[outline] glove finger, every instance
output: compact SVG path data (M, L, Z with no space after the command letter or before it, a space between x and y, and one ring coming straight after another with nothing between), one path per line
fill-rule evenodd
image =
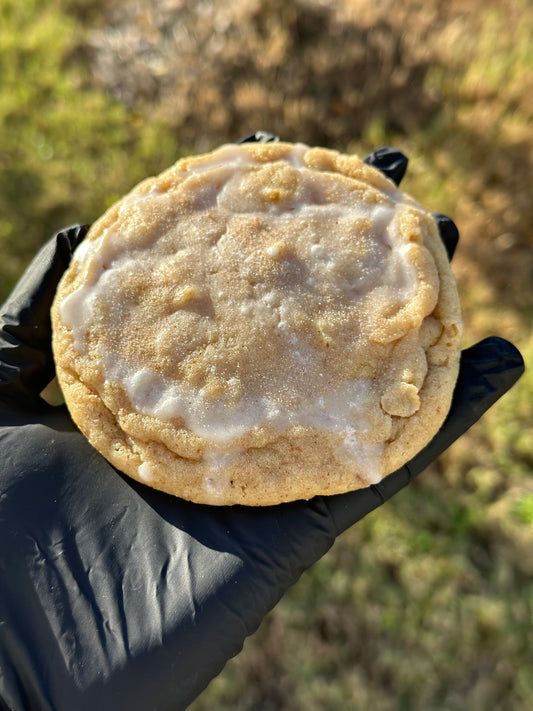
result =
M250 143L266 143L277 142L280 140L279 136L268 132L262 131L256 131L256 132L238 141L237 144Z
M459 232L457 227L453 221L448 216L441 214L434 214L433 216L437 224L440 236L445 247L450 261L452 259L459 240Z
M24 273L0 311L0 397L16 404L39 401L39 393L54 376L54 368L51 347L51 333L50 310L59 280L69 263L74 249L87 232L88 226L75 225L59 232L43 246Z
M336 526L337 535L370 512L404 487L475 423L521 376L524 370L524 363L521 355L514 345L500 338L490 337L467 349L462 353L460 370L450 410L445 422L431 442L406 465L388 476L381 482L366 489L332 497L327 502Z
M383 147L374 151L362 160L365 163L380 170L386 177L391 179L398 187L405 174L408 163L408 158L397 149L390 147Z

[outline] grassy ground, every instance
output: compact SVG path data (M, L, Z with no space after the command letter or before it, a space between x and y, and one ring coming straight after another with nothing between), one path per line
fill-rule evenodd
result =
M217 2L65 0L4 0L0 6L0 296L5 296L35 250L55 230L73 221L90 221L143 176L162 170L181 155L241 137L261 127L284 137L363 153L383 143L394 144L411 157L410 170L403 186L431 209L453 215L463 236L454 261L464 308L466 345L494 332L513 340L533 363L533 238L532 165L533 10L528 0L475 0L470 2L344 0L337 2L242 0L230 5ZM344 535L325 558L304 576L191 708L271 711L395 709L437 711L531 708L533 649L533 377L529 371L516 387L412 486Z

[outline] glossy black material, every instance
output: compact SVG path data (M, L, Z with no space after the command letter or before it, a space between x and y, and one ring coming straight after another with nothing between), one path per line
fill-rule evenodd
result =
M405 174L408 163L408 158L397 149L390 147L383 147L374 151L362 160L366 163L380 170L383 174L394 182L398 187Z
M256 132L242 139L237 142L238 144L249 143L266 143L277 142L281 139L276 135L268 132L262 131L256 131Z
M451 219L445 215L435 213L434 218L437 224L441 238L445 246L449 259L452 259L459 240L459 233L456 225Z

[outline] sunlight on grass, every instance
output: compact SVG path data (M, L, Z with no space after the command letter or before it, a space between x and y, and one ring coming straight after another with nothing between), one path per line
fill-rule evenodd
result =
M0 237L4 258L0 264L1 297L5 296L23 267L43 241L55 231L71 223L92 221L113 201L147 175L160 170L178 157L178 147L170 131L163 125L154 126L137 118L122 105L109 99L105 93L89 86L82 61L76 58L76 51L83 38L83 30L54 3L46 5L30 1L6 0L0 7L0 52L2 75L0 95L0 153L2 170L0 174Z

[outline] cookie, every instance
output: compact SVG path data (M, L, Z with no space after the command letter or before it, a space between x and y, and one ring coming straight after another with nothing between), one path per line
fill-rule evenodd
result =
M54 356L58 378L72 418L94 447L120 471L147 485L194 502L218 505L241 504L259 506L344 492L372 485L411 459L436 434L448 412L460 364L461 314L456 285L433 215L358 157L298 143L225 145L210 153L183 159L158 176L143 181L92 225L60 283L52 310Z

